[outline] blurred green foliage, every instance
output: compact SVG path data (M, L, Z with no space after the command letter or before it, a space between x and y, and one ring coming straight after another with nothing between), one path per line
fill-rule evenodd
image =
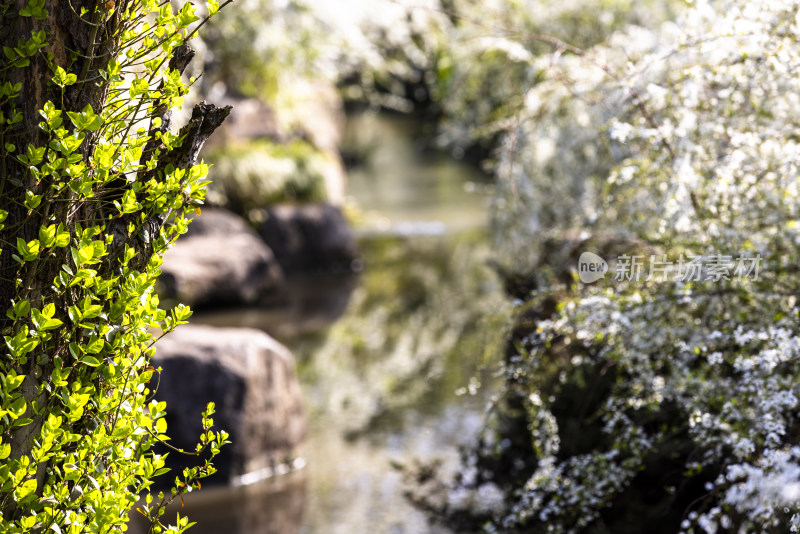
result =
M325 189L324 166L334 164L330 156L316 149L306 141L295 139L284 145L270 141L257 141L222 147L206 155L214 166L213 179L208 187L208 201L224 206L245 216L271 204L282 202L311 202L324 200L326 195Z

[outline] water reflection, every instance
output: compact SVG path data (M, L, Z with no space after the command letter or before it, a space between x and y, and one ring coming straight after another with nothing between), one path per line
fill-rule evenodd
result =
M480 407L473 405L471 411L451 406L436 418L414 415L405 419L406 430L377 430L367 436L348 441L335 427L328 427L321 421L316 422L310 455L315 460L309 468L308 504L302 530L304 534L333 534L372 533L415 534L448 532L446 528L430 525L424 514L410 505L403 497L403 484L401 474L390 466L394 462L406 462L413 458L430 459L444 457L453 467L456 457L443 444L457 441L456 437L476 435L480 424Z
M295 354L311 420L309 441L303 452L308 466L288 477L267 480L248 487L203 492L186 502L191 519L198 522L195 533L222 532L233 534L415 534L445 532L444 528L429 525L424 514L405 501L402 479L392 464L437 457L454 466L458 444L469 442L477 433L492 387L474 388L479 383L490 384L492 356L497 353L508 312L498 281L487 265L490 253L482 228L485 215L484 198L468 192L471 180L483 180L480 173L440 155L420 155L414 146L413 129L397 117L386 121L350 123L350 136L359 131L365 162L351 173L350 191L360 205L378 211L379 216L365 216L360 236L365 270L356 278L332 278L301 281L281 302L250 309L200 314L193 321L222 326L250 326L264 329L290 347Z
M300 375L307 388L312 409L347 435L354 436L401 421L405 411L425 413L433 417L454 400L454 391L465 385L487 360L499 338L504 318L500 312L505 304L494 276L486 264L488 250L482 231L435 237L383 237L361 241L365 267L360 286L353 293L347 314L319 338L300 340L291 344L301 362Z
M294 339L304 335L320 332L336 321L345 313L352 294L359 282L358 273L348 273L288 278L278 293L267 296L262 302L255 306L214 310L203 310L194 316L193 322L223 327L246 327L260 329L283 341Z
M185 506L179 507L177 502L168 510L166 517L174 519L176 511L197 524L188 531L194 534L295 534L303 532L302 527L307 498L307 476L302 470L297 472L252 485L232 488L204 488L201 492L185 497ZM134 534L143 533L147 531L139 518L134 516L130 531Z
M425 149L422 140L430 136L425 124L410 116L377 114L366 112L348 117L341 148L352 164L347 173L348 195L354 197L361 208L369 212L367 232L379 229L390 230L396 234L417 234L416 227L429 233L434 228L437 234L481 227L485 224L485 194L490 178L471 165L455 160L443 153Z
M402 477L391 465L421 459L441 458L452 466L456 465L456 446L476 437L491 388L475 388L476 383L491 384L491 356L501 342L507 306L493 274L487 266L488 248L481 232L433 237L377 237L361 242L366 267L350 297L346 312L336 323L313 335L295 335L282 339L295 353L311 419L310 439L303 453L309 464L303 470L305 484L263 494L263 500L294 500L291 509L304 509L299 524L290 523L291 514L269 519L267 502L231 505L232 500L252 498L238 490L223 500L203 504L201 513L215 517L214 526L235 514L250 514L230 521L237 527L224 530L233 534L272 532L313 534L348 533L413 533L440 532L444 529L428 525L425 516L404 500ZM215 318L206 314L197 317L204 322ZM272 488L272 480L255 485Z

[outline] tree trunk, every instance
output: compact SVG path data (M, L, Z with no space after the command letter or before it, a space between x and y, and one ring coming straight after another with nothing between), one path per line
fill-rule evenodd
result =
M45 0L46 18L19 15L29 0L12 0L0 7L0 45L12 49L30 38L33 32L45 31L48 45L25 66L11 66L0 71L0 83L22 84L18 99L0 101L0 109L5 119L0 122L0 209L9 212L0 236L0 334L8 336L15 321L6 316L13 300L23 295L33 303L55 302L56 317L64 321L64 329L70 324L66 311L74 302L71 294L56 295L51 286L62 265L70 263L68 247L58 249L45 259L21 265L11 256L17 253L17 237L27 241L37 238L42 224L62 223L73 231L76 223L106 222L106 233L114 236L107 258L115 258L126 244L138 252L132 263L134 269L144 271L153 251L152 240L129 234L127 228L133 214L112 219L106 215L108 202L81 200L66 187L57 199L50 198L31 210L24 205L27 190L37 194L50 190L50 177L38 180L16 157L28 146L44 147L49 138L39 126L42 117L39 112L48 100L63 110L64 127L69 129L67 111L79 112L89 105L99 116L108 95L100 72L118 52L124 13L133 0L110 2L91 0ZM138 180L162 175L167 164L183 169L193 165L204 142L222 122L231 109L201 103L194 108L191 120L181 131L183 143L169 151L164 150L155 169L139 171ZM29 407L26 417L33 417L29 403L37 398L43 403L47 394L40 386L52 369L52 363L41 364L31 357L25 365L10 364L27 377L21 387ZM3 436L3 441L12 443L11 459L30 453L34 437L40 432L42 422L35 421L9 436ZM51 82L53 72L45 56L51 58L52 64L78 76L78 82L62 89ZM55 355L69 356L60 329L53 332L53 352L41 360L52 362ZM182 72L193 54L186 45L176 50L170 66ZM97 142L97 132L88 132L79 152L88 166ZM166 216L162 214L147 221L144 226L150 236L157 236ZM112 263L110 259L96 266L99 275L111 273ZM6 123L15 111L22 114L22 121L9 127ZM102 200L120 191L94 191L94 198ZM152 140L145 149L150 153L161 146ZM169 116L164 114L161 129L169 127ZM10 143L17 148L12 154L5 147ZM129 185L128 179L120 180L121 188ZM40 484L44 473L42 464L39 470ZM79 15L85 9L84 19Z

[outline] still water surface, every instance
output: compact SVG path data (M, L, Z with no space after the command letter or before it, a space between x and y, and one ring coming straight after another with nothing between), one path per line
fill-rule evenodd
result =
M429 525L424 515L404 500L402 476L392 465L438 457L455 466L456 446L475 439L491 392L491 368L508 313L498 283L486 264L489 254L483 231L486 214L484 192L487 179L473 169L440 154L420 152L418 125L406 118L360 115L349 120L344 149L359 156L360 165L349 170L348 190L361 211L359 232L365 267L359 276L294 280L294 288L276 307L198 314L192 321L220 326L260 327L287 345L295 354L310 416L310 437L302 453L307 467L293 473L244 487L205 490L187 501L188 515L198 523L193 533L268 534L388 534L449 532L445 527Z

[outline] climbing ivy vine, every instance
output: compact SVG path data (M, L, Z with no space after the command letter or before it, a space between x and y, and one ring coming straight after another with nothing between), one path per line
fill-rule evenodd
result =
M197 160L200 147L231 110L203 103L194 107L190 121L178 131L170 130L171 110L181 105L188 88L181 75L193 54L187 43L207 20L230 2L180 3L153 0L63 1L31 0L0 5L0 42L3 46L0 79L0 309L0 504L3 533L32 532L80 533L124 531L132 508L146 517L152 532L183 532L191 523L179 515L171 527L161 522L167 502L200 486L200 479L214 472L212 462L228 435L212 429L213 404L202 414L204 430L197 446L198 466L176 474L171 492L151 494L154 478L166 474L165 459L153 446L166 442L165 404L152 400L159 372L149 364L157 337L185 322L192 312L184 306L162 311L153 288L163 253L187 227L187 213L200 209L208 167Z

